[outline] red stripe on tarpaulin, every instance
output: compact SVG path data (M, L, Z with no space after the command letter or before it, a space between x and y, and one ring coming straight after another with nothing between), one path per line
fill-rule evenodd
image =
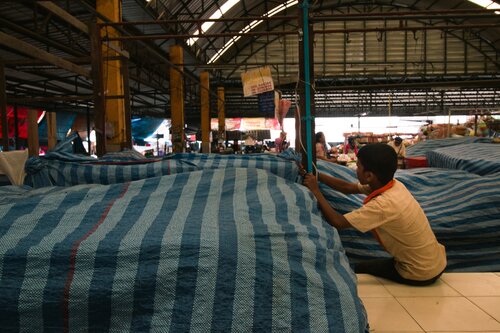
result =
M22 139L27 139L27 116L28 110L33 109L34 108L21 107L17 107L18 129L18 137ZM7 111L8 133L8 138L15 138L15 127L14 110L14 106L7 106ZM38 119L43 113L43 109L34 109L38 111ZM0 138L2 138L2 123L0 120Z
M76 256L81 243L84 241L94 233L104 221L108 215L112 207L117 200L123 197L128 190L130 182L124 184L122 191L119 196L115 198L110 202L108 204L106 208L102 214L99 220L86 234L75 242L72 247L70 258L70 265L68 274L64 289L63 310L64 332L69 332L69 294L72 282L74 277L76 261Z

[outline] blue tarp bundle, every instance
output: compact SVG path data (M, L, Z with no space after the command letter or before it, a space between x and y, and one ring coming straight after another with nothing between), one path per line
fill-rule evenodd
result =
M459 137L455 138L438 139L423 141L411 146L407 150L407 157L425 156L430 167L462 170L481 175L485 175L500 172L500 145L492 143L492 138L466 137Z
M476 143L454 145L449 147L435 149L427 152L426 156L430 167L443 168L462 170L480 175L488 175L500 172L500 144L476 142Z
M168 155L161 159L155 159L137 158L137 155L127 151L108 155L101 159L97 159L84 155L77 155L72 153L74 134L43 157L29 159L26 165L27 175L25 179L25 184L35 188L46 186L71 186L81 184L110 184L198 170L220 168L232 168L236 167L253 168L267 170L279 176L292 181L298 179L299 169L297 163L297 156L289 152L282 153L278 156L270 154L235 155L200 154L178 154Z
M426 156L429 151L440 148L449 147L462 144L479 143L491 143L491 138L469 137L457 137L455 138L435 139L431 139L424 141L419 142L414 145L408 147L405 154L409 157L420 156Z
M368 332L367 315L357 292L355 275L351 270L337 231L324 222L309 191L295 181L298 177L297 155L287 152L280 157L271 155L231 156L192 154L172 155L160 160L134 160L126 162L118 155L98 160L83 156L72 156L70 143L64 142L44 158L30 160L27 166L38 188L3 186L0 191L0 327L7 331L187 332L191 331L238 332Z
M350 268L337 232L324 222L309 191L301 185L259 168L211 168L107 185L87 184L69 187L44 187L37 189L6 187L0 188L0 264L0 326L3 331L187 332L191 331L210 332L368 332L366 314L356 289L356 278Z

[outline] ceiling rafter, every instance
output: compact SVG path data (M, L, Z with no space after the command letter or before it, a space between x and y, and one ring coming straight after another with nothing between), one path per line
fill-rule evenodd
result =
M316 84L319 103L317 113L335 115L348 109L327 106L330 91L351 89L352 94L343 93L357 106L366 107L367 99L354 99L364 89L377 89L372 96L383 96L376 91L388 90L399 91L402 98L394 100L395 112L418 112L423 106L407 100L409 90L426 90L431 96L432 88L446 89L445 84L454 85L463 95L446 94L444 99L448 105L459 107L466 104L462 97L470 97L469 91L484 97L484 101L474 96L468 103L499 103L498 88L487 88L499 81L499 38L498 27L469 30L465 33L446 30L442 44L447 42L448 56L442 56L434 47L440 43L435 33L429 33L427 39L427 54L423 60L414 56L407 46L396 44L400 49L396 49L386 33L382 33L380 55L370 57L370 39L376 33L367 31L378 19L383 27L392 28L390 16L406 11L414 13L404 18L403 25L410 27L406 22L411 17L413 22L440 27L446 24L460 26L484 23L475 21L477 14L442 15L438 17L425 17L424 10L474 9L478 7L467 1L452 0L446 1L429 0L367 1L318 0L313 2L315 13L330 14L344 14L344 21L351 20L350 15L367 15L360 38L350 35L352 43L361 43L362 47L353 49L353 44L344 46L345 57L335 57L325 54L317 64L324 69ZM168 100L169 60L167 47L174 43L182 45L189 56L185 65L188 96L186 102L187 118L195 118L199 102L198 75L200 70L210 70L214 83L226 86L228 91L227 105L230 112L255 109L254 99L241 99L239 74L243 69L255 66L270 65L275 73L279 73L278 84L286 96L292 96L294 85L293 74L298 68L295 46L296 35L261 37L248 34L241 38L214 64L206 65L207 60L222 47L224 37L203 37L191 48L186 43L187 39L171 39L160 42L125 42L124 46L130 53L131 81L133 112L146 112L160 116L169 114ZM26 1L11 1L10 5L0 4L6 24L0 24L1 32L11 32L20 39L44 46L66 59L84 67L89 63L76 61L86 56L87 36L55 13L48 14L47 10ZM225 0L173 1L159 0L149 3L144 0L123 0L131 17L182 19L172 24L162 24L158 30L170 34L188 35L198 29L202 18L210 17L215 10L224 4ZM207 33L239 32L245 24L240 21L230 21L231 16L252 18L263 14L282 2L276 1L243 0L224 16L225 20L215 23ZM47 87L47 92L57 88L71 95L72 78L63 71L40 67L33 61L33 67L25 70L26 75L37 74L44 76L36 84ZM86 20L97 16L91 0L53 0L57 5L76 18ZM262 23L255 31L265 32L269 30L287 31L297 29L296 19L284 19ZM8 81L16 91L25 94L36 91L23 76L17 79L9 76ZM322 33L323 38L316 41L326 53L342 40ZM20 64L29 58L5 47L2 52ZM83 95L91 82L78 76L77 85ZM141 30L133 27L123 27L123 35L141 35ZM406 58L397 60L391 55L404 49L408 54ZM27 28L32 31L9 30L8 23ZM396 37L405 43L412 30ZM384 109L380 101L373 100L372 108ZM296 15L297 7L287 8L284 13ZM460 50L467 53L467 59L456 57ZM386 13L388 18L374 18L380 12ZM281 37L286 43L287 50L278 44ZM7 61L7 68L15 69L17 65ZM430 105L438 101L428 99L426 103ZM17 13L7 7L21 8ZM346 33L351 28L351 24L346 24ZM75 108L80 107L82 103L75 103ZM489 21L496 17L489 14ZM318 31L328 29L318 27Z

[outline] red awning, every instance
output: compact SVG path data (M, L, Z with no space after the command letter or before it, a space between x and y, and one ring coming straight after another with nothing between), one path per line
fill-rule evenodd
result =
M18 129L18 137L22 139L27 139L27 115L30 108L24 107L17 107ZM14 106L7 106L8 131L8 138L14 138L15 136ZM43 115L43 109L36 109L38 112L38 123ZM0 138L2 138L2 124L0 118Z

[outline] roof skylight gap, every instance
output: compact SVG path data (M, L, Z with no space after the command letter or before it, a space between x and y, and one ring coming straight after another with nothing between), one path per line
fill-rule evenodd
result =
M220 18L228 11L241 1L239 0L227 0L223 5L216 9L216 11L208 18L211 20L216 20ZM208 31L215 23L214 21L207 21L201 25L201 32L200 30L196 30L193 34L194 36L202 34ZM198 40L198 37L193 37L193 38L188 39L187 44L191 46Z
M500 4L495 1L487 0L468 0L468 1L473 3L486 9L500 9ZM495 14L500 14L500 11L495 11Z
M235 36L228 40L223 47L218 50L215 54L208 62L209 64L216 61L234 44L242 37L240 36ZM212 15L209 19L218 19L234 6L240 2L240 0L228 0L218 9ZM277 6L261 16L266 17L271 17L290 7L294 6L298 4L298 0L289 0L284 3ZM495 1L487 0L467 0L486 9L500 9L500 4ZM264 21L262 20L254 20L242 29L239 33L246 33L252 30ZM208 31L213 26L214 22L205 22L201 28L201 33L198 29L194 34L196 36ZM198 39L198 37L193 37L188 40L188 45L193 45ZM500 14L500 11L495 11L496 14Z
M277 6L261 16L265 17L271 17L292 6L296 6L299 0L290 0L282 4ZM235 36L228 41L208 62L209 64L214 62L218 59L237 41L242 37L240 36ZM256 27L264 21L262 20L254 20L249 24L242 29L239 33L246 33L250 31Z

